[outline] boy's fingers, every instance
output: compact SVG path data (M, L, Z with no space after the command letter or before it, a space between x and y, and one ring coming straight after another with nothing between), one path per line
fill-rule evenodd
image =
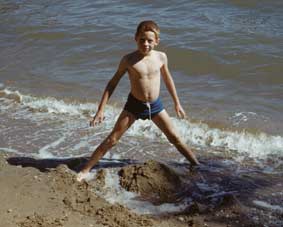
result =
M105 117L103 117L105 116L101 117L98 119L98 123L102 123L104 121Z
M104 116L103 118L93 119L91 122L91 123L93 126L98 124L102 123L105 118Z
M105 118L104 116L102 117L94 118L91 120L90 121L90 126L94 126L98 124L102 123Z
M94 117L91 121L90 119L90 126L92 126L96 125L96 121L97 121Z
M186 116L185 112L184 112L180 110L178 113L178 117L184 119Z

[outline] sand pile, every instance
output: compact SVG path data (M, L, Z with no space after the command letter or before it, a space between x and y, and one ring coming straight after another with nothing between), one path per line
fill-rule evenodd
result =
M169 203L177 202L178 195L182 190L184 186L180 177L175 171L166 165L152 160L143 164L135 165L128 166L123 168L119 171L120 179L120 183L122 187L129 191L138 193L144 198L156 204Z
M53 219L47 216L36 214L38 213L35 213L31 216L27 216L25 220L21 222L18 223L18 226L21 227L43 227L41 226L48 227L63 227L65 222L66 221L62 218L55 218Z
M61 197L63 193L63 199L62 201L68 209L74 212L80 213L82 215L90 217L95 218L97 224L108 226L118 227L120 226L127 227L131 227L152 226L153 224L150 218L132 213L129 209L122 206L118 204L113 205L108 203L102 198L96 195L93 190L95 188L99 188L103 187L104 171L99 171L96 180L88 183L86 182L77 182L76 178L71 172L65 165L61 165L54 170L53 181L51 186L54 190L54 193L60 191Z

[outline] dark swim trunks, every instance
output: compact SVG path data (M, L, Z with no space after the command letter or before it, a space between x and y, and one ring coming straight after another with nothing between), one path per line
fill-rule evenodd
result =
M155 101L151 102L144 102L135 98L130 92L128 99L123 109L131 113L135 116L136 119L143 119L141 120L149 119L151 120L154 116L161 112L164 108L160 98L159 96Z

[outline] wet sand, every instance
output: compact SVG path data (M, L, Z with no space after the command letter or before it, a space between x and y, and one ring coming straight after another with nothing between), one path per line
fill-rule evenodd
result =
M99 172L95 180L76 182L76 168L81 160L50 161L38 160L22 157L13 157L9 154L0 153L0 199L1 203L0 212L1 227L59 227L64 226L68 227L115 226L128 227L143 226L210 226L214 227L229 226L255 226L253 222L245 215L245 211L233 195L226 195L218 206L212 210L208 204L193 202L183 211L179 213L159 215L140 215L119 204L111 204L96 194L96 190L103 190L105 176L103 168ZM149 161L143 164L121 167L119 172L121 185L128 190L138 192L143 199L147 199L158 204L178 199L185 194L194 192L184 190L181 180L182 176L165 165L154 161ZM153 194L157 199L153 201Z

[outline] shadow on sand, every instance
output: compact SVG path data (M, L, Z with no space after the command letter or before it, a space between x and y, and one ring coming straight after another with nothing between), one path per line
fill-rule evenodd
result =
M53 169L62 164L67 165L69 169L70 169L78 173L83 166L88 160L89 159L86 157L71 158L45 159L37 159L29 157L11 157L7 159L7 162L11 165L26 167L32 167L37 169L41 171L42 172L47 172L51 170L49 169ZM117 168L122 167L133 164L137 164L138 162L134 160L128 159L108 159L104 158L100 160L100 162L93 168L95 169L106 168Z

